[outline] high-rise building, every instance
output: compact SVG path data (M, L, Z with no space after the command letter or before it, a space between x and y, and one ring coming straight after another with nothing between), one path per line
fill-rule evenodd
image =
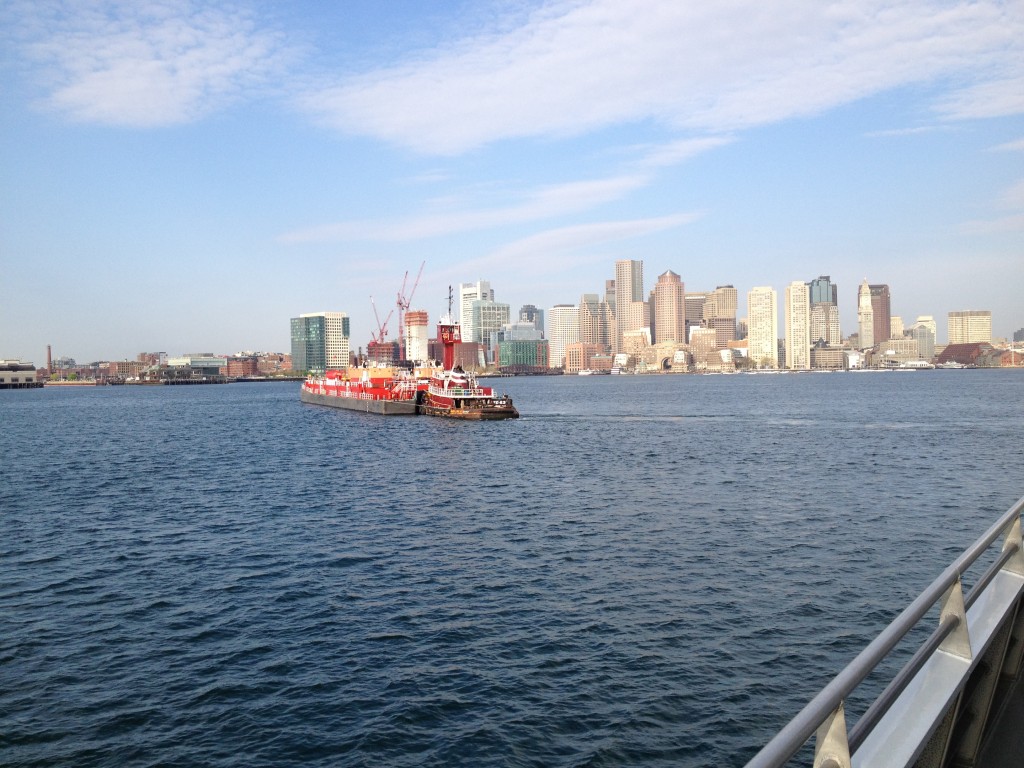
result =
M948 313L948 344L979 343L992 343L992 328L991 311L968 310L966 311L952 311Z
M865 279L858 289L858 300L857 307L859 344L860 348L865 349L873 347L875 343L874 316L874 310L872 304L871 288Z
M493 362L498 340L498 335L504 327L508 325L510 320L510 304L488 300L476 300L471 303L471 317L470 326L473 330L474 337L473 341L483 344L487 362Z
M552 368L563 368L565 361L565 350L568 345L579 342L579 307L575 305L561 304L550 308L547 312L549 351L550 356L548 366Z
M810 368L810 349L811 345L810 320L809 286L802 281L794 281L785 289L785 328L787 368L794 370L806 370Z
M533 323L535 328L542 334L540 338L543 338L544 328L544 311L531 304L528 304L521 307L519 311L519 320Z
M837 285L831 282L830 276L822 275L808 283L810 292L810 296L809 300L811 305L818 303L830 303L834 305L838 305L838 290Z
M842 342L838 306L830 302L816 302L811 305L810 322L810 332L812 345L822 342L826 345L839 347Z
M429 334L428 325L429 321L428 312L424 310L410 310L405 313L405 338L406 348L405 352L406 360L417 361L424 361L428 359L428 350Z
M704 315L704 304L708 295L706 292L689 292L685 294L685 316L686 338L689 339L691 328L702 326Z
M462 341L466 343L481 341L473 328L472 307L473 302L479 300L494 301L494 292L488 281L480 280L475 283L462 283L459 287L459 302L461 334Z
M890 319L890 339L898 339L904 337L905 330L902 317L898 316L892 316Z
M685 288L680 276L669 269L659 277L654 289L655 303L654 319L652 332L657 343L668 341L686 343Z
M884 341L888 340L891 329L891 317L890 294L889 286L884 284L869 285L870 290L873 319L873 345L877 345Z
M322 373L328 369L340 369L348 366L350 361L350 335L349 318L345 312L320 312L303 314L290 320L291 334L292 364L295 370Z
M605 346L606 351L610 349L614 325L612 319L611 310L606 302L600 300L597 294L582 294L579 306L579 342L585 344L596 344Z
M616 324L616 343L613 351L618 352L623 351L623 338L624 334L638 331L649 326L649 306L646 300L643 284L643 262L638 260L619 260L615 262Z
M748 355L753 366L760 368L777 368L779 359L778 344L778 318L777 293L772 287L753 287L748 293Z
M736 320L738 301L738 291L732 285L719 286L707 295L702 308L702 326L716 330L716 349L725 349L729 342L736 340Z

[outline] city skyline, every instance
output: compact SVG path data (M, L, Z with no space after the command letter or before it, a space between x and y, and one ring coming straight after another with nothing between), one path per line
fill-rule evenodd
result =
M322 309L350 315L353 347L364 346L375 327L371 295L386 316L405 275L427 262L411 308L427 310L432 325L447 306L448 286L486 279L509 305L549 308L601 292L616 260L644 261L647 280L671 270L694 292L732 284L743 298L754 286L784 287L826 273L839 287L840 324L846 336L857 327L856 287L864 280L890 286L893 316L945 318L950 311L989 309L995 337L1010 337L1024 322L1014 288L1024 277L1024 20L1022 9L997 3L908 2L900 5L782 2L768 15L753 1L697 8L666 2L494 3L428 8L414 3L274 6L251 1L213 9L190 2L89 4L14 1L0 11L0 83L6 98L0 134L5 170L0 186L0 355L39 361L46 349L81 360L130 358L145 349L287 349L287 318Z

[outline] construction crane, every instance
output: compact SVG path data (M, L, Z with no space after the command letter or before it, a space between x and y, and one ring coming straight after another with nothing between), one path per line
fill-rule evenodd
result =
M371 295L370 299L373 309L377 326L377 333L372 334L372 342L376 345L381 345L386 343L387 331L387 325L394 311L389 312L382 324L380 320L373 297Z
M405 335L405 313L410 308L413 296L417 287L425 265L425 260L421 266L407 297L405 293L409 272L406 270L403 280L402 286L397 295L397 300L396 305L398 309L399 337L398 335L399 347L399 356L400 360L406 360Z

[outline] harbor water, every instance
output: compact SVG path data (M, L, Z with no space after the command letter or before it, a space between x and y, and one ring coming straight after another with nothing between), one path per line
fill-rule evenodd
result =
M490 380L513 397L521 419L473 424L426 417L382 417L300 404L297 382L186 387L103 387L0 392L0 765L13 766L741 766L958 554L1024 493L1020 442L1024 429L1024 371L966 370L782 375L540 377Z

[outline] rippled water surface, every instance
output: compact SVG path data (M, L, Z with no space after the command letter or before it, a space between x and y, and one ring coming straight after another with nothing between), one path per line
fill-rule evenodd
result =
M15 766L668 766L741 765L970 542L1021 495L1024 372L938 371L878 374L517 378L492 382L512 395L524 418L506 423L460 423L426 417L384 418L299 404L297 384L0 391L0 764Z

